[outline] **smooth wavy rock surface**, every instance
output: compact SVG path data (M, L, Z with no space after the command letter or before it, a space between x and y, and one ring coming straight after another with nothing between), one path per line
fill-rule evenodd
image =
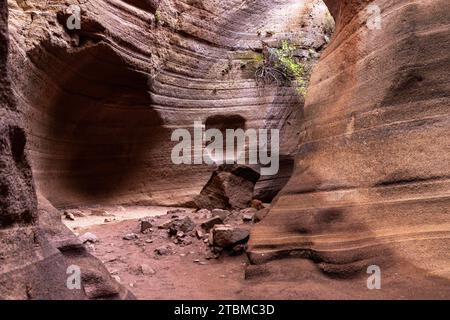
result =
M46 5L39 1L27 1L25 6L19 1L10 1L10 17L12 81L19 108L25 114L29 153L37 188L56 207L96 204L140 204L185 205L198 195L216 167L205 165L174 165L171 159L171 151L177 142L171 142L171 134L175 128L192 128L195 121L207 122L218 117L226 121L238 115L244 119L243 128L277 128L281 130L281 168L279 174L262 179L256 188L256 197L270 201L286 182L292 171L293 153L297 147L296 124L301 113L302 100L293 88L273 85L262 87L256 83L254 74L243 67L249 56L262 48L262 42L279 46L280 39L293 38L304 47L319 50L327 44L323 26L327 10L321 1L243 1L239 0L213 1L170 0L148 1L97 0L81 3L81 30L69 30L66 25L68 5L79 3L75 1L48 1Z
M273 206L265 220L252 231L249 252L253 263L261 263L281 257L300 257L312 259L322 271L335 276L349 276L374 264L384 269L396 265L404 278L413 269L425 278L433 277L444 286L435 288L435 294L449 297L450 263L450 139L448 134L450 127L449 107L450 103L450 55L450 2L443 0L421 1L335 1L326 1L337 22L336 32L313 73L301 122L301 140L293 176L274 202ZM381 29L369 29L367 23L375 4L381 11ZM419 288L422 282L411 282L410 288Z

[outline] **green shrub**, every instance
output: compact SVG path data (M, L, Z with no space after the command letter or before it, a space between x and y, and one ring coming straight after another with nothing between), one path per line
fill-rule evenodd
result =
M255 67L255 78L258 83L267 84L277 83L279 85L290 85L294 86L299 94L304 97L306 93L308 70L304 63L294 56L296 49L296 47L287 40L283 40L280 48L268 48L263 55L256 52L252 60Z

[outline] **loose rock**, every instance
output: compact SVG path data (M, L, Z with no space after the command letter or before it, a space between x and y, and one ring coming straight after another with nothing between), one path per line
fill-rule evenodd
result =
M223 224L223 220L220 217L216 216L212 218L205 221L201 223L201 227L206 231L209 232L215 225L219 224Z
M164 246L162 246L155 249L155 253L161 256L168 255L171 253L171 249L173 249L168 245Z
M213 245L224 248L229 248L241 243L248 241L249 235L249 231L245 229L240 228L236 228L229 225L221 225L223 226L216 225L212 230L213 241Z
M137 234L133 233L130 233L126 235L122 238L125 240L135 240L139 238Z
M151 275L155 275L156 273L156 271L154 269L147 265L145 264L143 264L139 266L138 271L143 275L147 276Z
M140 232L143 233L147 231L147 230L152 228L153 226L153 219L149 218L144 218L140 220Z
M92 233L88 232L79 237L79 240L83 243L94 243L98 242L98 239L96 235Z
M72 221L76 220L75 219L75 216L71 213L66 211L65 213L64 211L64 215L65 219Z

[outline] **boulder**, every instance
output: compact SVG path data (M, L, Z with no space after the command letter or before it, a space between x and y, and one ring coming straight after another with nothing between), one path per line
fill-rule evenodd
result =
M237 245L237 244L241 244L247 242L249 238L249 231L245 229L239 228L234 227L230 225L216 225L212 230L212 235L213 245L224 248L231 248Z
M79 237L79 240L83 243L94 243L98 242L98 239L96 235L92 233L88 232Z
M251 168L243 165L222 165L215 171L214 171L210 179L202 190L199 196L196 197L194 201L198 208L202 208L213 209L217 208L222 209L240 209L248 207L252 199L255 185L260 178L260 174Z

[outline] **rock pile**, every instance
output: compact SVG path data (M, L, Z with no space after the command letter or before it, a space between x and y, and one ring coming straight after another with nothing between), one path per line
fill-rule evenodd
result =
M156 247L154 251L156 257L160 257L173 254L176 252L174 245L181 247L189 246L195 243L205 246L205 259L210 259L219 258L222 253L226 252L231 255L241 254L245 252L246 244L249 239L249 230L252 224L261 219L267 209L257 210L254 206L239 210L234 210L230 211L222 209L201 209L192 214L183 209L169 210L165 216L149 217L140 219L138 228L142 235L150 236L151 238L144 240L137 234L133 233L126 234L122 239L127 240L144 241L151 244L155 238L162 240L167 239L169 243ZM261 202L254 201L258 208L265 208Z

